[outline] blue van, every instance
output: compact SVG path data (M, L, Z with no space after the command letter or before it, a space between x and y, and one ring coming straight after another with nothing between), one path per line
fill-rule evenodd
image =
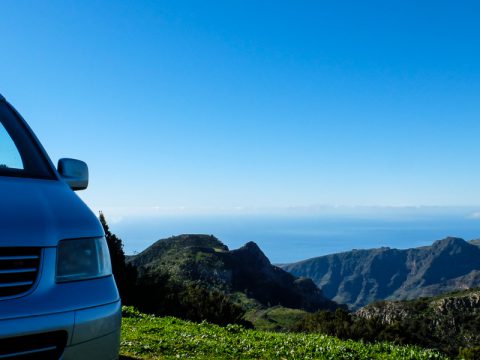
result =
M97 218L74 192L88 187L88 168L84 162L72 159L61 159L56 168L27 124L15 109L0 94L0 359L16 360L69 359L107 360L118 359L121 321L121 302L112 273L109 253L102 227Z

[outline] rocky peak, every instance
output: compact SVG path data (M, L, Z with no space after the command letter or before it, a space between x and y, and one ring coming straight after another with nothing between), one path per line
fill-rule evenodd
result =
M263 267L271 265L269 260L259 247L255 242L250 241L240 248L236 250L230 251L234 256L240 259L247 264L255 265L255 267Z
M435 248L440 249L444 249L456 247L463 247L467 246L468 247L469 245L464 239L456 237L447 237L447 238L440 240L434 242L432 246Z
M257 252L262 252L258 245L254 242L253 241L249 241L242 247L244 248L250 250L248 251Z

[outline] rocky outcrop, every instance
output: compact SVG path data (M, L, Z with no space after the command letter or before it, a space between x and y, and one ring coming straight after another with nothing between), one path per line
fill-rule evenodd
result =
M480 290L473 289L468 291L446 294L438 298L426 298L410 301L383 301L374 303L366 306L356 311L354 316L370 320L377 320L381 323L390 325L396 322L403 321L416 316L428 315L437 324L444 322L451 324L457 324L456 319L474 315L480 315Z
M439 315L456 314L454 313L476 312L480 313L480 290L471 292L457 296L446 297L436 300L432 301L431 306L434 312Z
M362 318L368 320L376 320L383 324L393 325L396 322L402 321L407 318L411 317L416 314L413 308L406 306L401 302L379 302L372 306L368 306L360 309L355 312L355 317Z
M382 301L365 306L354 313L354 317L358 320L369 320L375 324L380 324L391 329L394 334L399 330L403 334L411 337L413 341L427 347L436 347L451 354L455 354L461 348L480 346L480 288L447 294L432 298L424 298L408 301Z

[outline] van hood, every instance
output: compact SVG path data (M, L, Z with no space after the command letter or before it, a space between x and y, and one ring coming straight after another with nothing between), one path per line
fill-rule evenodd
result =
M47 180L0 177L0 246L56 246L60 240L74 238L103 236L104 232L101 225L96 217L77 195L62 180Z

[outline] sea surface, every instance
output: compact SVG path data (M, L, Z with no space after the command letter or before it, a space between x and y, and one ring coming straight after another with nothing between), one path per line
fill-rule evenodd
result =
M356 217L352 216L219 216L139 217L125 218L120 221L110 223L110 227L123 241L126 254L137 254L158 240L175 235L191 233L200 234L211 234L217 237L231 249L240 247L250 240L256 242L272 262L276 264L293 262L328 254L356 249L363 249L383 247L400 248L408 248L429 245L436 240L451 236L461 237L467 240L480 238L480 220L477 215L473 217L462 212L451 214L409 214L401 216Z

